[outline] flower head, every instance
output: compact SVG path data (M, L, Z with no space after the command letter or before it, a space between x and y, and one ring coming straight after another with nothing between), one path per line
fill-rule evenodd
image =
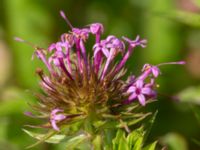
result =
M124 127L127 130L127 126L125 127L121 123L125 121L127 125L131 125L130 121L134 118L135 112L132 112L128 109L129 105L133 105L137 104L136 99L143 106L145 106L147 100L152 99L156 97L156 85L155 80L160 74L160 66L165 64L153 65L145 64L140 75L132 75L126 80L122 79L126 71L125 65L127 61L133 53L133 50L140 46L144 49L147 41L140 39L138 35L135 40L124 37L122 39L111 35L101 40L101 35L104 29L102 24L96 23L90 25L83 28L74 28L69 22L63 12L60 12L62 16L70 26L71 32L62 34L60 40L51 44L46 48L35 48L35 53L40 60L45 64L48 70L44 71L38 68L37 72L41 80L40 85L45 94L38 94L39 105L34 105L33 109L47 117L51 129L58 131L66 124L71 124L75 123L78 127L72 132L77 132L82 129L87 130L87 132L100 132L103 130L98 130L96 121L102 125L102 126L113 120L116 128ZM91 49L93 48L93 54L89 55L86 47L87 41L91 35L97 37ZM183 64L183 62L173 62L167 64ZM118 56L122 58L118 62L116 58ZM125 46L124 41L126 42L127 47ZM131 112L133 116L129 116Z

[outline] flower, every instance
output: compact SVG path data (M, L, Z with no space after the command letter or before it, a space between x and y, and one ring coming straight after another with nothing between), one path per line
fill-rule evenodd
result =
M137 98L142 106L145 106L146 102L146 96L153 96L155 92L151 89L153 88L150 86L154 84L143 84L145 83L141 80L138 80L128 88L127 92L130 93L131 93L131 94L128 99L128 102L131 102Z
M103 79L108 68L110 63L111 63L111 62L119 52L123 53L124 51L124 47L125 49L124 43L114 36L109 36L104 40L100 41L100 43L96 43L93 48L94 50L94 57L95 65L95 69L98 73L99 67L100 63L101 65L101 60L102 56L97 55L99 54L103 54L106 58L107 59L101 76L101 79ZM100 58L100 59L98 58L99 56Z
M104 29L102 24L100 23L94 23L90 25L90 32L93 34L100 34L104 32Z
M53 110L52 110L50 118L50 121L53 128L54 129L58 131L59 131L59 129L57 125L57 123L67 118L66 117L66 116L62 114L58 114L59 112L63 112L64 111L58 108Z
M43 94L36 94L39 103L33 105L33 109L48 120L47 126L52 130L59 131L67 124L74 124L78 127L74 129L70 132L77 133L82 130L92 134L93 135L103 133L101 125L106 125L110 122L114 122L112 128L119 128L124 127L127 132L129 131L127 126L131 124L130 122L134 117L137 118L136 112L128 107L131 106L136 105L138 100L141 105L137 106L140 107L145 106L146 102L147 101L156 97L156 79L160 74L160 66L167 64L184 64L184 61L166 63L155 65L145 64L140 75L131 75L126 80L125 77L126 69L125 65L127 61L131 56L136 48L139 47L145 48L147 40L140 39L138 35L134 41L126 37L119 38L112 35L107 36L105 39L100 39L104 29L103 24L97 23L91 24L83 28L76 28L72 26L63 12L61 12L61 15L69 25L72 30L67 33L62 34L59 41L51 44L46 48L40 48L33 46L35 50L35 55L44 63L48 70L37 69L37 73L41 79L40 83ZM93 49L92 54L88 53L87 41L91 36L95 36L95 41L91 49ZM30 43L20 39L16 40L23 42ZM119 56L119 60L115 58Z

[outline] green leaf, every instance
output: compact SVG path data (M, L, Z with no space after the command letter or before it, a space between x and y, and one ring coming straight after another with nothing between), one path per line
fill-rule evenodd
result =
M38 141L35 143L27 147L27 149L32 148L42 143L47 141L48 140L54 135L58 132L57 131L51 130L46 134L44 134L44 135L40 137L39 141ZM31 136L35 138L37 138L33 136L37 136L35 134L24 129L22 130Z
M109 150L112 149L113 145L113 144L112 141L113 143L112 139L114 139L116 135L116 130L113 130L113 128L111 129L106 129L106 128L102 131L104 131L104 134L105 136L103 140L103 145L105 150Z
M57 135L52 136L49 138L45 140L45 142L50 143L54 143L55 144L61 142L61 140L63 140L66 136L65 135L61 135L57 134ZM46 135L44 134L42 134L36 133L23 129L23 131L32 137L38 139L39 140L44 139L42 138Z
M127 122L128 126L131 126L136 124L144 119L148 116L152 114L150 113L146 113L148 114L145 114L141 117L137 119L133 119L132 121Z
M136 142L133 148L133 150L141 150L142 149L143 141L143 137L139 137Z
M116 137L112 140L113 146L113 150L129 150L128 144L125 136L125 132L123 130L119 129L117 132Z
M158 113L158 111L156 111L151 118L147 123L146 122L144 126L145 132L144 141L142 142L145 142L150 132L155 121L156 117Z
M155 150L157 143L157 141L154 142L146 146L143 150Z
M133 131L130 133L129 134L127 137L127 140L129 148L130 150L134 149L132 150L141 150L143 144L143 140L144 132L142 127L138 129Z
M70 139L66 142L65 147L66 145L66 150L73 150L75 148L84 141L90 138L89 137L89 136L83 133L78 135L77 135L71 138L68 138Z
M100 135L97 135L93 141L94 149L97 150L101 150L102 148L101 149L102 145L102 140Z

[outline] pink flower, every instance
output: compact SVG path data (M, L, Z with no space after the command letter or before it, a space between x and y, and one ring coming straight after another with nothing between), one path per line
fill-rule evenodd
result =
M54 130L59 131L60 130L58 126L57 127L57 123L64 120L65 118L66 120L66 116L63 114L58 114L59 112L63 112L63 110L57 108L57 109L52 110L51 114L50 119L51 124Z
M144 106L145 106L146 102L146 96L151 96L154 92L150 86L151 85L143 84L145 83L141 80L137 80L135 84L134 84L128 88L127 92L131 94L128 99L129 102L134 101L132 100L138 99L141 105Z
M90 32L93 34L100 34L104 32L104 29L102 24L100 23L94 23L90 25Z

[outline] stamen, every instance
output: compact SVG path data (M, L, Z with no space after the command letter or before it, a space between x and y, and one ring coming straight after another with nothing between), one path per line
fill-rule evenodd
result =
M30 42L25 40L18 37L14 37L14 40L18 42L22 42L30 46L35 49L38 47L34 44Z
M61 17L64 19L71 29L73 29L74 28L67 17L66 16L64 12L64 11L61 10L60 13Z
M158 64L157 66L168 65L172 64L183 65L187 63L184 61L180 61L178 62L170 62Z

